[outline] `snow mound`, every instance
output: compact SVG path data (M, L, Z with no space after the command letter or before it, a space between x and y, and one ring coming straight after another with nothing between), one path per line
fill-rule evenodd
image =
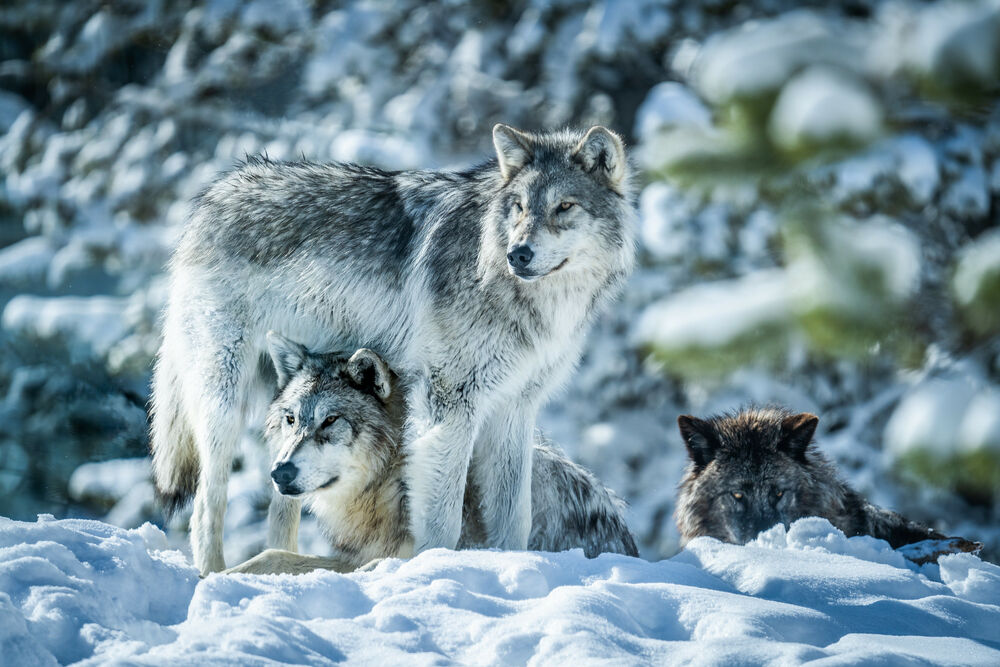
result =
M786 530L778 526L743 548L702 537L675 558L653 563L614 554L588 561L579 550L561 553L432 550L408 561L390 559L371 571L344 575L323 571L301 576L212 575L201 581L178 552L161 551L164 535L150 525L126 531L93 521L41 519L33 524L0 519L0 653L17 663L44 664L75 661L171 664L264 664L269 661L318 665L344 661L369 664L440 664L444 661L481 664L629 662L799 662L826 658L837 662L928 661L937 664L997 664L1000 659L1000 569L967 554L943 557L940 566L910 566L883 542L869 538L846 538L823 519L801 520Z
M146 647L170 640L173 635L166 627L181 622L199 577L180 552L167 550L165 533L149 524L128 532L93 520L53 520L43 514L35 524L0 518L0 644L0 653L8 664L49 664L74 662L130 646Z

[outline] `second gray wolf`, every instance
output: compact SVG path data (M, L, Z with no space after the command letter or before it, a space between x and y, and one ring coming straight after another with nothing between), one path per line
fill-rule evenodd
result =
M270 407L265 422L265 436L274 460L271 475L276 489L285 496L306 502L334 547L334 556L326 558L272 549L229 571L255 573L296 573L319 568L350 571L383 557L409 557L414 553L408 518L408 495L404 478L406 455L401 446L404 407L401 381L375 352L364 348L349 354L313 354L300 345L272 332L267 339L277 371L280 392ZM624 503L587 471L548 444L534 444L531 483L532 520L528 548L554 552L580 547L589 558L607 552L638 556L634 539L624 519ZM481 521L481 499L474 484L466 484L460 548L486 547L486 534ZM297 526L297 513L284 519Z
M948 541L947 550L974 551L983 545L960 538L950 538L922 524L909 520L897 513L871 504L841 479L835 467L814 445L813 438L819 419L810 413L794 414L782 408L751 408L703 420L685 414L677 419L689 456L689 464L680 486L675 516L684 542L699 536L708 536L736 544L743 544L755 538L760 532L780 523L786 526L797 519L809 516L824 517L848 536L868 535L885 540L894 548L926 540Z
M387 171L351 164L285 163L256 158L225 176L198 197L170 265L170 284L160 349L153 374L151 445L156 486L168 509L195 495L191 535L195 565L204 573L223 569L222 536L228 479L238 440L252 412L265 409L275 389L266 359L265 332L278 329L314 350L372 348L409 379L403 445L407 453L406 479L415 549L457 546L466 478L473 480L481 495L481 520L489 546L525 549L530 531L531 440L537 411L573 371L594 316L620 291L635 262L635 205L629 163L620 137L603 127L534 134L497 124L492 135L497 158L466 171ZM279 496L272 503L271 546L292 547L281 518L294 510Z

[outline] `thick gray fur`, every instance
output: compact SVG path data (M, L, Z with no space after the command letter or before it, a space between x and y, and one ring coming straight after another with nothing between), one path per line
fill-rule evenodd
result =
M824 517L848 536L869 535L886 540L894 547L929 539L939 540L950 539L928 527L905 518L895 512L870 504L840 478L835 467L811 442L819 418L807 413L795 414L781 408L751 408L703 420L688 416L679 417L678 423L689 454L690 461L680 487L675 517L684 542L699 536L708 536L740 545L755 538L759 532L782 522L786 527L797 519L808 516Z
M409 379L404 447L409 455L406 472L416 550L458 544L466 477L473 479L482 494L482 521L490 547L525 548L530 532L531 441L537 410L572 372L593 317L620 290L634 262L634 201L628 163L620 138L605 129L528 134L500 125L493 130L497 159L467 171L388 172L350 164L279 163L257 158L223 177L198 198L170 266L170 293L153 381L152 455L157 489L169 504L178 505L196 488L191 542L196 566L204 573L223 569L222 530L228 477L239 436L252 413L273 396L273 372L263 370L267 330L279 330L315 350L373 348ZM512 249L531 248L531 261L513 266L506 257Z
M267 412L265 434L273 459L273 470L295 470L290 476L275 477L274 491L295 503L304 502L317 517L335 552L331 559L294 554L289 550L271 550L231 571L256 573L301 572L316 569L352 570L381 557L407 557L413 554L413 539L409 529L408 495L404 475L406 456L401 445L403 423L402 382L375 353L364 348L351 354L309 354L303 347L271 333L272 348L282 388ZM608 551L637 556L634 539L624 519L625 503L591 474L549 444L534 445L531 487L532 523L528 547L534 550L559 551L581 547L589 558ZM481 498L474 483L465 486L462 533L457 545L462 548L486 547ZM294 535L298 522L297 511L283 518L285 530Z

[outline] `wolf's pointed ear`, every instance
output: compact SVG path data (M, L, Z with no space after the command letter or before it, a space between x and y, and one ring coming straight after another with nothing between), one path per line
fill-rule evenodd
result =
M493 129L493 141L496 152L502 177L505 183L509 180L532 159L530 136L505 124L496 124Z
M268 331L266 336L267 346L277 374L278 384L279 389L283 389L292 377L303 365L308 353L305 347L273 331Z
M703 469L714 459L718 444L714 429L710 423L688 415L678 416L678 426L691 460L699 471Z
M807 412L787 417L782 420L781 437L778 446L780 450L784 451L794 458L804 459L806 451L812 441L819 419L814 415Z
M573 151L573 159L577 161L585 171L603 174L608 180L612 187L617 189L623 181L626 171L626 157L623 143L619 136L602 126L594 126L586 134Z
M361 390L371 394L384 401L391 395L393 382L392 377L392 371L378 354L367 348L360 348L349 358L347 365L347 373L352 384Z

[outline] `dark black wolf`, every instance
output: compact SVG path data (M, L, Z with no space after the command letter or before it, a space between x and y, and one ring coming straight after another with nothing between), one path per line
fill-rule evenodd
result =
M675 517L684 542L699 536L710 536L730 543L743 544L755 538L759 532L780 523L786 526L803 516L824 517L848 536L867 535L886 540L894 548L926 540L950 540L950 550L973 551L982 546L959 538L950 538L926 526L868 502L841 479L835 467L812 443L819 418L809 413L795 414L780 408L751 408L704 420L685 415L677 419L691 461L680 486Z

